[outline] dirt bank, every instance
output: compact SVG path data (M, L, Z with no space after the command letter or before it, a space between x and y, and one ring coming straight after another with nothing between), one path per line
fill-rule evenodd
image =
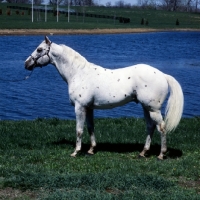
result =
M169 30L165 29L160 29L142 28L131 28L129 29L90 29L92 30L79 29L75 30L71 29L1 29L0 31L0 35L58 35L77 34L108 34L127 33L136 33L153 32L172 31L200 31L199 29L173 29Z

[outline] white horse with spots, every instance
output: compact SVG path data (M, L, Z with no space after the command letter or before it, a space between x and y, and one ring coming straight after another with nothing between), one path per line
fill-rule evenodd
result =
M143 150L140 154L141 158L145 156L146 151L150 149L150 145L155 127L161 133L161 151L159 157L157 158L162 159L167 149L166 142L166 134L174 130L177 126L182 116L184 100L182 89L178 82L171 76L163 73L157 69L144 64L140 64L124 68L112 70L103 68L87 61L84 57L69 47L52 43L46 36L45 39L27 59L25 62L25 69L32 70L38 66L42 67L52 63L55 66L62 77L68 84L69 95L71 103L74 105L76 117L76 131L77 137L75 151L70 155L75 157L77 152L81 150L81 137L83 133L85 120L87 122L87 126L91 139L91 146L88 153L93 154L94 148L96 144L94 132L93 109L107 109L117 107L133 101L142 105L144 112L144 116L146 120L147 130L147 136L145 145ZM161 107L169 92L170 90L170 95L168 99L164 121L161 112Z

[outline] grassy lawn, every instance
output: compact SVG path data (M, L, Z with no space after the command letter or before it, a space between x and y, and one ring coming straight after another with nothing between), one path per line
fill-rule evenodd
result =
M160 10L151 9L147 10L143 10L138 8L133 8L129 9L121 8L94 7L84 7L85 13L92 14L97 14L110 16L123 17L130 18L130 23L119 23L119 20L110 19L104 18L91 17L87 17L71 15L69 24L66 14L60 14L58 22L57 21L57 17L50 13L47 14L47 22L45 22L45 13L43 12L38 13L34 11L34 23L31 22L32 18L31 12L29 12L26 10L18 10L20 14L18 16L16 13L17 9L10 9L12 15L7 15L8 7L14 5L26 7L31 7L31 5L23 4L0 4L0 8L2 11L2 15L0 15L0 29L98 29L96 28L103 29L108 28L112 29L121 28L144 28L167 29L174 29L178 28L191 29L200 29L200 16L198 13L176 12L172 12ZM83 7L71 7L77 12L83 12ZM177 27L176 23L177 18L180 23ZM142 17L144 20L144 25L141 25ZM148 25L146 25L146 21L148 21ZM24 15L21 13L24 12Z
M75 120L45 119L38 119L31 121L8 121L0 120L0 199L46 199L50 200L61 199L88 199L96 200L119 199L136 199L140 200L153 199L181 199L185 200L192 199L200 199L200 150L199 146L200 138L200 117L188 119L182 119L180 124L174 133L169 134L167 138L168 146L167 159L158 162L156 158L160 151L160 138L158 133L155 133L150 151L145 159L138 159L138 154L143 148L146 136L145 131L145 124L143 119L130 118L110 119L95 119L95 128L97 143L96 152L94 156L87 156L86 153L90 146L89 137L86 130L83 136L83 145L82 150L75 159L69 156L74 150L76 138L75 133ZM16 10L12 10L11 16L7 16L7 5L20 5L18 4L0 4L0 9L2 9L2 15L0 15L0 29L76 29L131 28L144 28L167 29L183 28L200 29L200 15L194 13L172 12L153 10L125 9L94 7L85 7L85 13L119 16L130 18L131 22L124 24L112 19L76 16L70 16L70 23L67 22L67 17L63 14L59 14L59 22L56 22L56 18L52 13L48 13L47 22L44 21L44 13L40 13L40 20L34 12L34 23L31 22L31 14L24 10L24 14L17 15ZM142 17L146 22L148 19L148 25L141 25ZM74 7L79 13L82 8ZM175 25L178 18L180 25Z
M85 154L90 145L89 141L89 137L85 130L83 138L83 148L81 153L75 158L68 156L73 152L75 143L75 120L45 119L37 119L33 121L0 121L0 199L102 199L188 199L200 199L200 151L199 147L200 135L200 117L189 119L182 119L180 124L174 133L169 134L167 139L168 145L167 159L163 161L157 161L156 157L159 153L160 149L160 138L158 133L155 133L151 149L146 159L138 159L138 154L142 150L146 136L145 131L145 124L143 119L130 118L112 119L95 119L95 126L97 142L97 148L94 156L88 156Z

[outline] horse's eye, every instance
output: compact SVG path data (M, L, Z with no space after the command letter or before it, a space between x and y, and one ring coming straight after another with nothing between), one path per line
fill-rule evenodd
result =
M42 52L43 49L42 48L38 48L37 51L38 53Z

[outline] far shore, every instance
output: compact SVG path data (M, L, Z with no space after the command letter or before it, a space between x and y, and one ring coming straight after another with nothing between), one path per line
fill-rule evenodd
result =
M143 28L130 28L126 29L0 29L0 33L1 37L3 35L71 35L76 34L74 35L83 34L113 34L132 33L138 33L157 32L177 31L200 31L200 29L161 29Z

